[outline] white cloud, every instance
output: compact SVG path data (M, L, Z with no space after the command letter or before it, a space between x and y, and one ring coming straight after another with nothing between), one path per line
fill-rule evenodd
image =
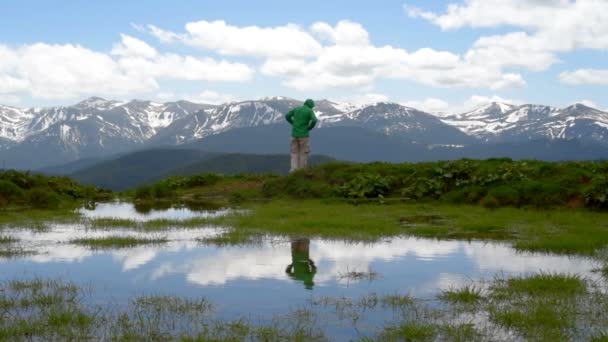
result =
M121 43L115 44L111 52L112 54L120 56L131 57L155 58L158 54L157 51L153 47L141 40L135 38L131 36L125 34L121 34Z
M445 13L440 14L406 6L406 10L410 16L423 18L445 30L452 30L468 27L476 28L508 26L523 28L525 32L520 31L480 38L466 55L466 59L473 64L485 62L499 68L510 67L522 67L534 71L542 71L559 62L556 53L573 51L579 49L608 49L608 1L599 0L467 0L462 3L449 5Z
M608 70L594 69L579 69L574 71L562 72L559 76L561 82L572 85L608 85Z
M517 105L523 104L525 102L520 100L514 99L507 99L497 95L489 96L474 95L467 99L464 103L461 108L462 112L463 111L473 110L490 104L495 102L502 103Z
M236 101L239 99L235 95L222 93L210 90L205 90L200 93L196 94L177 94L173 92L160 92L155 95L155 99L162 102L172 101L185 100L196 103L215 104L221 104Z
M576 101L571 104L575 104L579 103L592 108L600 110L606 112L608 112L608 108L603 108L594 101L586 99L581 100L577 101Z
M162 41L180 41L188 45L213 50L221 54L265 57L260 69L263 75L283 78L286 86L303 91L321 91L334 88L345 88L363 90L369 90L378 79L397 79L410 80L437 87L461 87L498 89L524 86L525 82L519 74L503 73L502 66L492 64L480 59L469 59L447 51L437 51L430 48L424 48L411 52L398 47L373 45L365 28L360 23L344 20L333 26L323 22L314 23L308 31L291 24L286 26L262 28L254 26L240 27L229 25L222 21L207 22L203 21L187 23L185 33L174 33L150 26L150 32Z
M369 35L362 25L358 23L345 20L338 22L335 28L324 22L317 22L311 26L311 31L324 40L337 45L341 45L364 46L369 44Z
M236 101L237 97L231 94L218 93L214 91L209 90L205 90L199 94L195 96L189 97L186 98L193 102L212 104L221 104Z
M421 101L414 100L410 101L406 101L399 103L405 106L421 110L430 113L442 113L448 111L450 107L449 103L440 99L434 98L428 98Z
M350 103L358 106L361 105L365 105L373 103L384 102L389 102L389 97L383 94L373 93L366 93L368 94L363 94L345 98L340 98L336 101Z
M18 96L28 94L34 98L51 99L71 98L87 95L132 96L133 94L149 92L159 88L158 82L163 79L221 81L243 82L250 79L255 71L243 63L234 63L223 60L218 61L211 58L200 58L169 53L161 54L148 44L136 38L123 34L120 43L114 45L111 54L94 51L78 45L64 44L65 45L39 43L13 48L0 45L0 94Z
M294 24L283 26L263 28L256 26L239 27L230 25L220 20L211 22L203 20L201 21L186 23L186 34L178 34L160 29L154 26L149 26L152 34L164 42L178 40L195 47L214 50L226 55L243 55L265 57L308 57L317 55L321 51L321 46L310 34Z

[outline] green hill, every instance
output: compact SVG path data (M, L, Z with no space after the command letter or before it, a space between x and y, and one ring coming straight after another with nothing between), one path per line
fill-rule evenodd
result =
M152 183L173 176L187 176L202 173L215 173L228 175L241 173L260 174L268 173L287 174L290 166L289 155L224 154L207 152L196 149L158 148L131 153L112 160L106 160L68 175L80 183L94 185L114 190L120 191ZM312 156L310 165L317 165L333 161L333 159L325 156Z
M148 183L157 179L159 175L167 174L170 170L183 167L194 162L203 160L218 155L213 153L192 149L160 148L156 148L127 154L115 159L103 161L71 174L69 176L80 183L94 185L114 190L123 190Z
M279 174L285 174L289 173L290 167L290 156L277 154L267 155L243 154L236 153L222 155L190 164L182 168L175 169L167 174L163 175L160 179L171 176L189 176L202 173L215 173L229 175L242 173L253 174L264 174L268 173ZM326 156L313 155L310 160L310 165L313 166L324 164L336 160Z

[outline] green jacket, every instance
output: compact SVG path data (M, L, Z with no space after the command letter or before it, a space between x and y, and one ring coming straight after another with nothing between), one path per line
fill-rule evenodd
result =
M303 106L295 108L291 110L287 113L285 117L288 122L292 125L292 137L297 138L304 138L309 136L309 131L313 129L317 123L317 119L312 109L315 105L313 100L307 99Z

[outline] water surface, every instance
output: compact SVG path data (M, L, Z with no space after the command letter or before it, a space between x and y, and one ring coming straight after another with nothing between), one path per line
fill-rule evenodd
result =
M441 241L407 237L387 239L374 244L314 239L310 241L267 237L259 244L242 246L215 246L202 244L196 239L220 235L225 228L203 226L193 229L174 229L153 233L167 238L169 243L107 250L95 250L69 242L80 237L126 236L151 236L143 231L124 229L92 230L83 224L59 224L49 230L9 229L2 233L20 240L19 245L35 254L9 259L0 259L0 280L40 277L67 280L95 288L92 300L97 304L111 303L120 305L135 296L146 294L162 294L192 297L205 297L216 304L220 318L235 319L243 316L267 319L298 307L309 305L314 298L331 297L357 298L371 294L407 294L420 298L434 299L440 291L490 279L498 275L506 276L544 272L574 273L593 278L599 276L592 271L598 265L590 258L519 252L506 243L493 243L477 241ZM87 218L116 217L144 220L160 218L181 219L227 214L227 209L197 211L184 208L137 213L133 207L126 204L99 205L94 211L81 210ZM336 326L333 333L337 336L353 337ZM370 272L375 276L351 277L352 272ZM381 315L371 319L380 325L385 317Z

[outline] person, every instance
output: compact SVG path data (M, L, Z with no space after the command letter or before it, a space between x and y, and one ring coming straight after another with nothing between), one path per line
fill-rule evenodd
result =
M291 154L291 172L307 167L310 150L309 132L315 127L317 120L313 110L315 105L313 99L307 99L304 103L304 105L290 110L285 116L286 120L292 125Z
M313 280L316 273L316 268L315 263L311 260L309 256L310 240L306 238L296 238L291 241L292 264L288 265L285 271L292 279L304 282L305 288L311 290L315 284Z

